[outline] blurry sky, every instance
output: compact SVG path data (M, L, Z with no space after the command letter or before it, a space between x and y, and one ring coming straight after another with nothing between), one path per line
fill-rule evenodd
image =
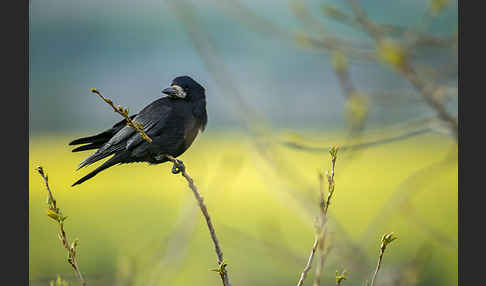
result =
M96 87L117 104L130 107L131 112L136 112L160 96L162 89L169 85L174 77L185 74L190 75L206 87L210 130L242 128L242 124L234 114L235 105L231 104L229 97L208 71L189 37L167 1L145 0L138 1L120 0L32 0L30 15L30 102L30 134L84 130L98 131L121 119L94 95L89 88ZM201 21L201 28L215 41L215 53L223 60L233 81L245 100L276 127L332 129L345 125L344 100L326 53L299 46L297 42L285 41L270 32L261 32L238 16L242 11L239 6L246 7L249 11L286 31L306 31L307 27L297 19L288 1L195 0L190 1ZM407 84L388 68L379 64L357 63L352 65L351 76L355 85L368 91L393 90L410 91L411 95L395 104L375 104L370 121L381 124L433 114ZM359 1L375 21L417 27L428 5L425 0L377 1ZM345 8L341 1L307 1L309 7L326 28L351 38L363 39L363 35L349 28L326 19L321 12L321 5L326 3ZM457 2L438 19L427 29L437 34L452 34L457 26ZM425 52L415 60L424 63L452 60L449 56ZM453 76L446 85L457 86L457 78ZM267 27L259 27L264 31Z

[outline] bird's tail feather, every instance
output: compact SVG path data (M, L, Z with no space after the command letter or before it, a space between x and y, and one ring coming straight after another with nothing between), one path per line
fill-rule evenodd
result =
M107 142L119 131L125 126L126 126L126 120L124 119L119 122L115 124L112 128L105 131L92 136L85 137L77 139L74 140L69 143L69 145L76 145L89 143L102 145ZM83 149L79 147L75 149L74 148L73 152L85 150L87 150L88 149ZM130 119L134 119L137 114L133 114L135 115L130 116Z
M69 143L69 145L76 145L88 143L104 143L108 141L113 135L111 132L108 132L106 131L95 135L81 138L74 140Z
M80 163L77 169L78 170L85 166L89 165L107 157L121 150L124 147L121 145L117 145L113 146L110 146L106 148L102 148L100 149Z
M86 150L97 149L103 146L103 143L90 143L92 144L83 145L76 148L71 151L73 152L77 152Z
M93 177L100 172L108 168L121 162L122 162L123 156L122 154L117 154L111 158L98 167L94 170L88 174L77 181L71 186L74 186L80 184L89 179Z

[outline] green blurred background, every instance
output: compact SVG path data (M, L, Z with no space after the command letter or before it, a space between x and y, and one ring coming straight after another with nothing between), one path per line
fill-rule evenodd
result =
M370 278L376 264L381 236L393 230L400 237L388 248L376 285L457 285L457 143L454 132L401 71L395 68L370 36L354 24L329 12L337 10L353 16L347 1L226 1L218 0L190 1L34 0L30 2L29 173L29 284L46 285L59 274L73 285L79 284L66 260L67 254L58 240L56 223L47 217L46 190L35 168L41 164L49 175L49 181L59 206L68 217L65 228L70 239L79 238L79 265L90 285L220 285L218 274L207 270L216 267L216 258L205 222L183 177L171 175L169 165L132 164L113 167L74 189L69 186L92 169L74 170L90 152L71 153L68 141L103 130L122 119L89 90L93 87L134 113L160 96L174 77L187 73L206 87L209 119L208 128L181 157L205 199L223 249L233 285L295 285L305 265L314 239L313 221L318 214L319 188L318 173L330 169L328 146L341 145L336 166L336 193L329 210L329 238L332 248L324 267L323 285L334 285L335 270L348 270L346 285L362 285ZM401 51L423 80L436 85L439 102L446 111L457 118L457 2L437 0L380 1L368 0L357 2L374 22L394 27L387 36L401 47L391 52ZM313 270L304 285L312 285Z

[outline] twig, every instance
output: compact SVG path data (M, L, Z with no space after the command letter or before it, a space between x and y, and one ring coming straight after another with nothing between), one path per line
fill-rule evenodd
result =
M320 206L320 215L317 222L316 227L316 231L314 243L309 256L308 261L303 271L297 284L297 286L302 286L306 277L312 266L314 256L318 248L324 249L324 245L325 237L327 230L325 226L327 219L327 211L334 192L334 171L336 159L338 148L333 146L329 151L331 158L331 173L327 174L329 189L327 200L324 199L324 193L322 189L322 175L319 176L320 182L320 195L321 193L319 208ZM322 266L324 259L324 252L321 252L321 259L320 257L321 265L319 268L319 275L322 271ZM314 285L316 285L317 281L314 281Z
M330 245L326 248L325 249L324 239L327 235L327 228L326 228L323 235L323 239L320 241L318 250L320 254L319 256L319 260L317 260L316 269L314 279L314 286L320 286L321 279L322 273L324 266L325 260L329 253L332 247L332 245Z
M297 284L297 286L302 286L307 275L312 266L313 259L319 242L319 238L316 234L313 246L311 252L309 256L308 261L303 271Z
M191 189L198 203L202 213L206 220L211 238L213 241L217 257L218 269L211 269L219 273L223 283L223 286L231 286L226 268L227 264L224 261L222 251L217 238L215 230L213 226L208 212L203 200L203 198L200 194L193 180L187 172L183 162L170 155L166 155L167 159L171 161L174 165L173 172L175 174L180 173L186 180L190 189ZM91 91L97 94L114 109L113 110L123 116L126 120L128 125L134 128L139 132L143 139L150 143L153 141L147 136L143 130L143 126L137 123L135 123L128 117L128 108L124 109L120 105L117 109L115 107L110 99L105 97L97 90L93 88Z
M318 249L320 253L319 260L317 260L315 276L314 277L314 286L320 286L320 281L325 260L325 258L330 250L329 246L326 251L325 246L325 238L327 234L327 227L323 233L318 245L319 249ZM319 203L322 218L325 217L326 213L324 212L326 204L324 190L324 177L322 173L319 173L318 177L319 181L320 199L320 205ZM321 218L321 224L322 220Z
M128 125L136 129L144 140L148 141L150 144L153 140L144 132L143 127L141 124L137 122L133 122L130 118L128 114L130 109L126 108L125 109L121 106L115 107L111 99L104 97L96 88L92 88L91 91L96 94L113 108L114 112L118 113L124 117Z
M331 156L331 173L329 174L330 173L327 174L328 184L328 196L323 209L323 215L326 216L327 214L328 208L330 204L331 199L334 193L335 185L334 177L335 171L335 165L337 157L338 148L336 147L331 147L329 152Z
M214 227L212 224L210 216L204 203L203 198L200 194L193 180L187 172L185 167L180 160L176 159L169 155L165 156L180 170L181 174L186 180L190 189L191 189L198 203L202 213L206 221L210 234L212 241L213 241L218 260L218 268L213 270L219 273L221 277L224 286L231 286L226 268L227 264L224 262L223 255Z
M370 286L373 286L374 284L375 279L379 270L380 269L384 253L388 244L389 244L397 238L398 237L394 236L393 232L386 234L383 236L381 241L382 241L380 248L380 252L378 261L377 266L373 275L372 278Z
M64 216L61 211L56 205L56 201L53 196L48 183L48 176L44 172L43 168L40 166L36 169L43 179L47 190L49 195L47 203L49 207L47 215L58 223L60 229L58 236L63 246L68 252L68 263L71 265L80 281L82 286L86 286L86 281L83 276L79 268L78 263L76 257L76 249L78 245L78 240L76 239L70 244L67 238L66 233L64 229L64 222L67 218L67 216Z
M371 141L364 142L352 145L342 146L340 148L341 151L349 151L347 150L355 151L381 145L399 141L402 141L411 137L434 132L432 128L428 127L421 129L385 138ZM288 141L282 141L281 144L294 149L301 150L309 152L324 152L330 149L327 147L315 147L306 145L299 143Z

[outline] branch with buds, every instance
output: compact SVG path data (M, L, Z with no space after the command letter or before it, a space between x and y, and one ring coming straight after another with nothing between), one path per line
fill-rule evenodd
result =
M392 242L397 239L397 238L392 231L391 233L390 233L383 235L381 242L382 242L380 248L380 252L378 261L377 266L373 275L370 286L373 286L378 272L381 266L382 261L383 257L385 251L387 246Z
M74 270L81 283L82 286L86 286L86 282L79 268L77 260L77 255L78 239L76 239L71 243L69 243L66 233L64 229L64 223L68 217L63 215L61 211L57 206L56 201L53 196L48 183L48 177L41 166L37 167L38 172L44 180L46 188L48 192L48 198L47 202L48 206L47 215L49 217L58 223L59 229L58 237L61 242L63 246L68 252L68 256L67 260L68 262Z
M211 270L218 272L222 280L223 286L231 286L229 279L228 273L226 269L227 263L224 262L223 255L215 230L208 212L203 200L203 198L200 194L193 180L186 171L186 168L182 161L177 159L170 155L165 155L166 158L173 163L172 173L176 174L180 173L186 180L196 199L207 224L211 238L214 244L217 260L218 268ZM128 108L124 108L121 106L115 107L111 99L105 97L96 89L92 87L91 91L97 94L107 103L112 107L115 112L123 116L127 122L128 125L136 129L144 140L151 143L152 139L144 132L143 127L138 123L131 120L128 114L129 112Z
M324 199L325 196L323 190L322 184L323 178L322 174L319 174L320 188L320 201L319 205L320 209L320 215L317 219L315 237L314 243L306 265L296 286L302 286L306 278L307 274L311 269L314 257L318 249L322 252L317 267L314 285L319 285L325 256L328 253L324 251L324 244L327 231L325 226L327 221L327 212L335 189L334 174L335 165L337 157L338 147L331 147L329 151L331 158L331 171L327 172L328 188L328 192L327 199Z
M128 125L136 129L139 134L140 134L142 138L150 143L152 142L152 139L144 132L143 127L140 123L132 121L128 114L129 114L129 110L128 108L124 108L121 106L115 107L111 99L104 97L96 88L92 88L90 92L96 93L103 100L111 106L114 111L124 117Z

